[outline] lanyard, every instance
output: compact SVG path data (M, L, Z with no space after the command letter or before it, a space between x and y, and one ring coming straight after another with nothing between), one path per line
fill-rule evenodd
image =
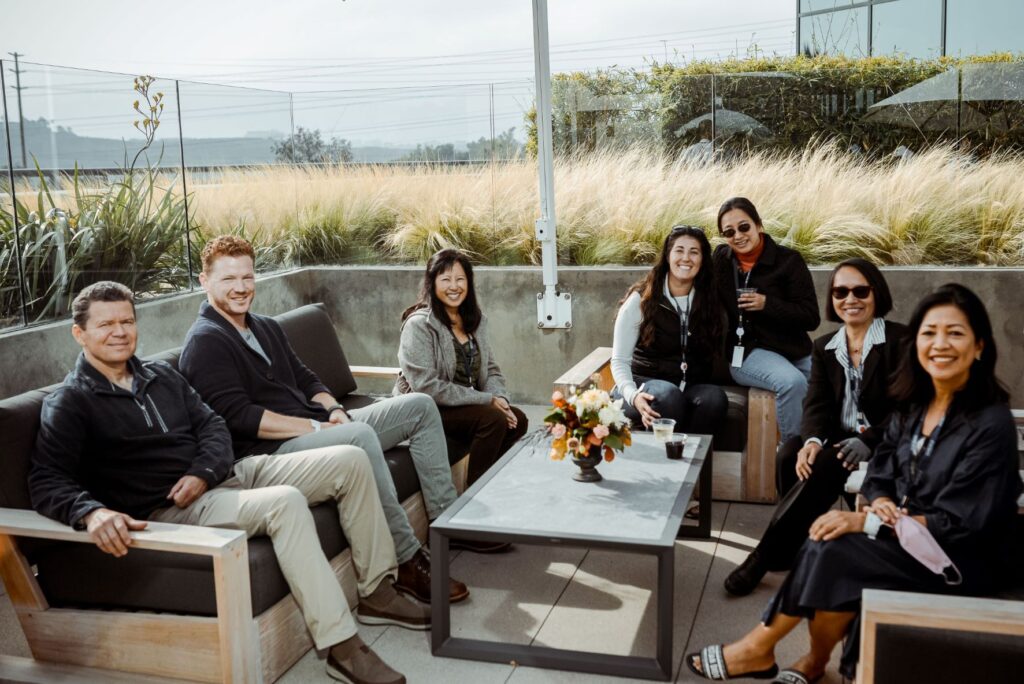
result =
M681 354L680 369L682 373L682 383L685 383L688 368L687 357L688 339L689 335L688 326L688 322L690 307L690 300L687 296L687 303L685 311L679 307L674 297L669 296L669 300L679 317L680 325L680 344Z
M473 376L472 369L476 354L476 346L474 338L471 335L465 345L458 345L463 349L462 360L464 369L467 379L471 386L475 385L475 379ZM456 337L456 344L458 342Z
M738 314L737 341L738 346L742 347L743 343L742 339L745 332L744 327L744 323L743 310L737 307ZM739 290L739 277L738 275L739 269L735 256L732 260L733 277L735 289ZM753 267L746 273L743 285L744 289L749 286L749 281L753 271Z
M910 485L901 505L905 506L911 497L912 493L916 493L920 472L918 464L920 460L927 461L933 453L938 436L946 418L944 413L927 438L923 438L922 433L926 410L918 422L911 440L910 479Z

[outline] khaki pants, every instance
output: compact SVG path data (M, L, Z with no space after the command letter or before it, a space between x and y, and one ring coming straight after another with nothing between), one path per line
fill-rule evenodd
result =
M333 446L288 454L251 456L236 462L233 476L206 493L185 509L173 507L157 510L149 519L164 522L242 529L250 536L265 534L270 537L282 572L301 610L318 649L325 649L356 634L357 628L340 585L321 548L309 506L333 499L337 502L341 527L350 543L360 596L368 596L386 576L395 577L397 565L393 546L368 458L363 450L352 446Z

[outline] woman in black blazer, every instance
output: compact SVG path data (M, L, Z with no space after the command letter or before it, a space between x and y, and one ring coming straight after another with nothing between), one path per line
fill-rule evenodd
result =
M690 670L707 679L779 677L778 681L815 681L823 676L835 646L846 637L839 672L850 679L856 677L861 592L871 589L968 595L999 590L1014 543L1011 531L1017 516L1017 498L1022 490L1013 417L1007 404L1009 395L994 374L997 356L990 320L980 299L967 288L953 284L941 287L919 303L908 326L914 340L905 346L891 389L898 404L872 457L861 493L871 502L865 511L831 510L815 520L790 572L755 627L736 643L709 646L685 658ZM781 674L775 661L775 645L807 618L811 649Z
M803 408L801 437L790 439L780 449L777 462L777 480L783 497L769 526L755 550L725 580L725 589L735 595L748 595L768 571L788 571L814 519L829 509L842 492L848 475L867 459L884 434L885 424L895 405L888 395L890 374L894 371L908 330L904 325L883 319L893 307L888 285L877 267L858 257L840 263L831 274L824 310L826 320L844 323L838 331L821 336L814 343L808 392Z

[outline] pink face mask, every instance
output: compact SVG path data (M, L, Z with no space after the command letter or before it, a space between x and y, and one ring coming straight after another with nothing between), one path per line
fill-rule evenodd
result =
M896 521L895 532L902 547L912 556L931 571L936 574L942 575L947 585L959 585L962 581L962 577L959 571L926 527L908 515L903 515ZM945 571L949 568L950 572Z

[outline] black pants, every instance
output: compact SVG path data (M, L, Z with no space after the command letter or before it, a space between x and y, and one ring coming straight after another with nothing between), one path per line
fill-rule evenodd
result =
M443 406L438 407L446 437L467 444L470 455L467 474L467 486L472 485L485 472L525 434L528 428L528 419L518 407L510 407L518 419L516 428L508 428L506 415L500 410L491 405Z
M675 432L691 432L714 435L724 420L728 407L728 400L721 387L711 384L688 384L682 393L675 384L662 380L635 376L634 380L637 384L646 383L645 392L655 396L651 407L664 418L676 419ZM642 429L642 422L639 412L631 405L623 406L623 411L637 429ZM617 398L621 396L617 391L614 396Z
M798 551L808 536L809 528L815 519L830 509L838 497L843 494L845 483L850 473L837 457L838 449L830 445L821 450L813 463L810 478L800 482L795 471L797 453L804 443L800 438L787 440L780 448L777 457L777 481L782 498L776 508L774 515L756 550L771 571L785 571L791 568Z

